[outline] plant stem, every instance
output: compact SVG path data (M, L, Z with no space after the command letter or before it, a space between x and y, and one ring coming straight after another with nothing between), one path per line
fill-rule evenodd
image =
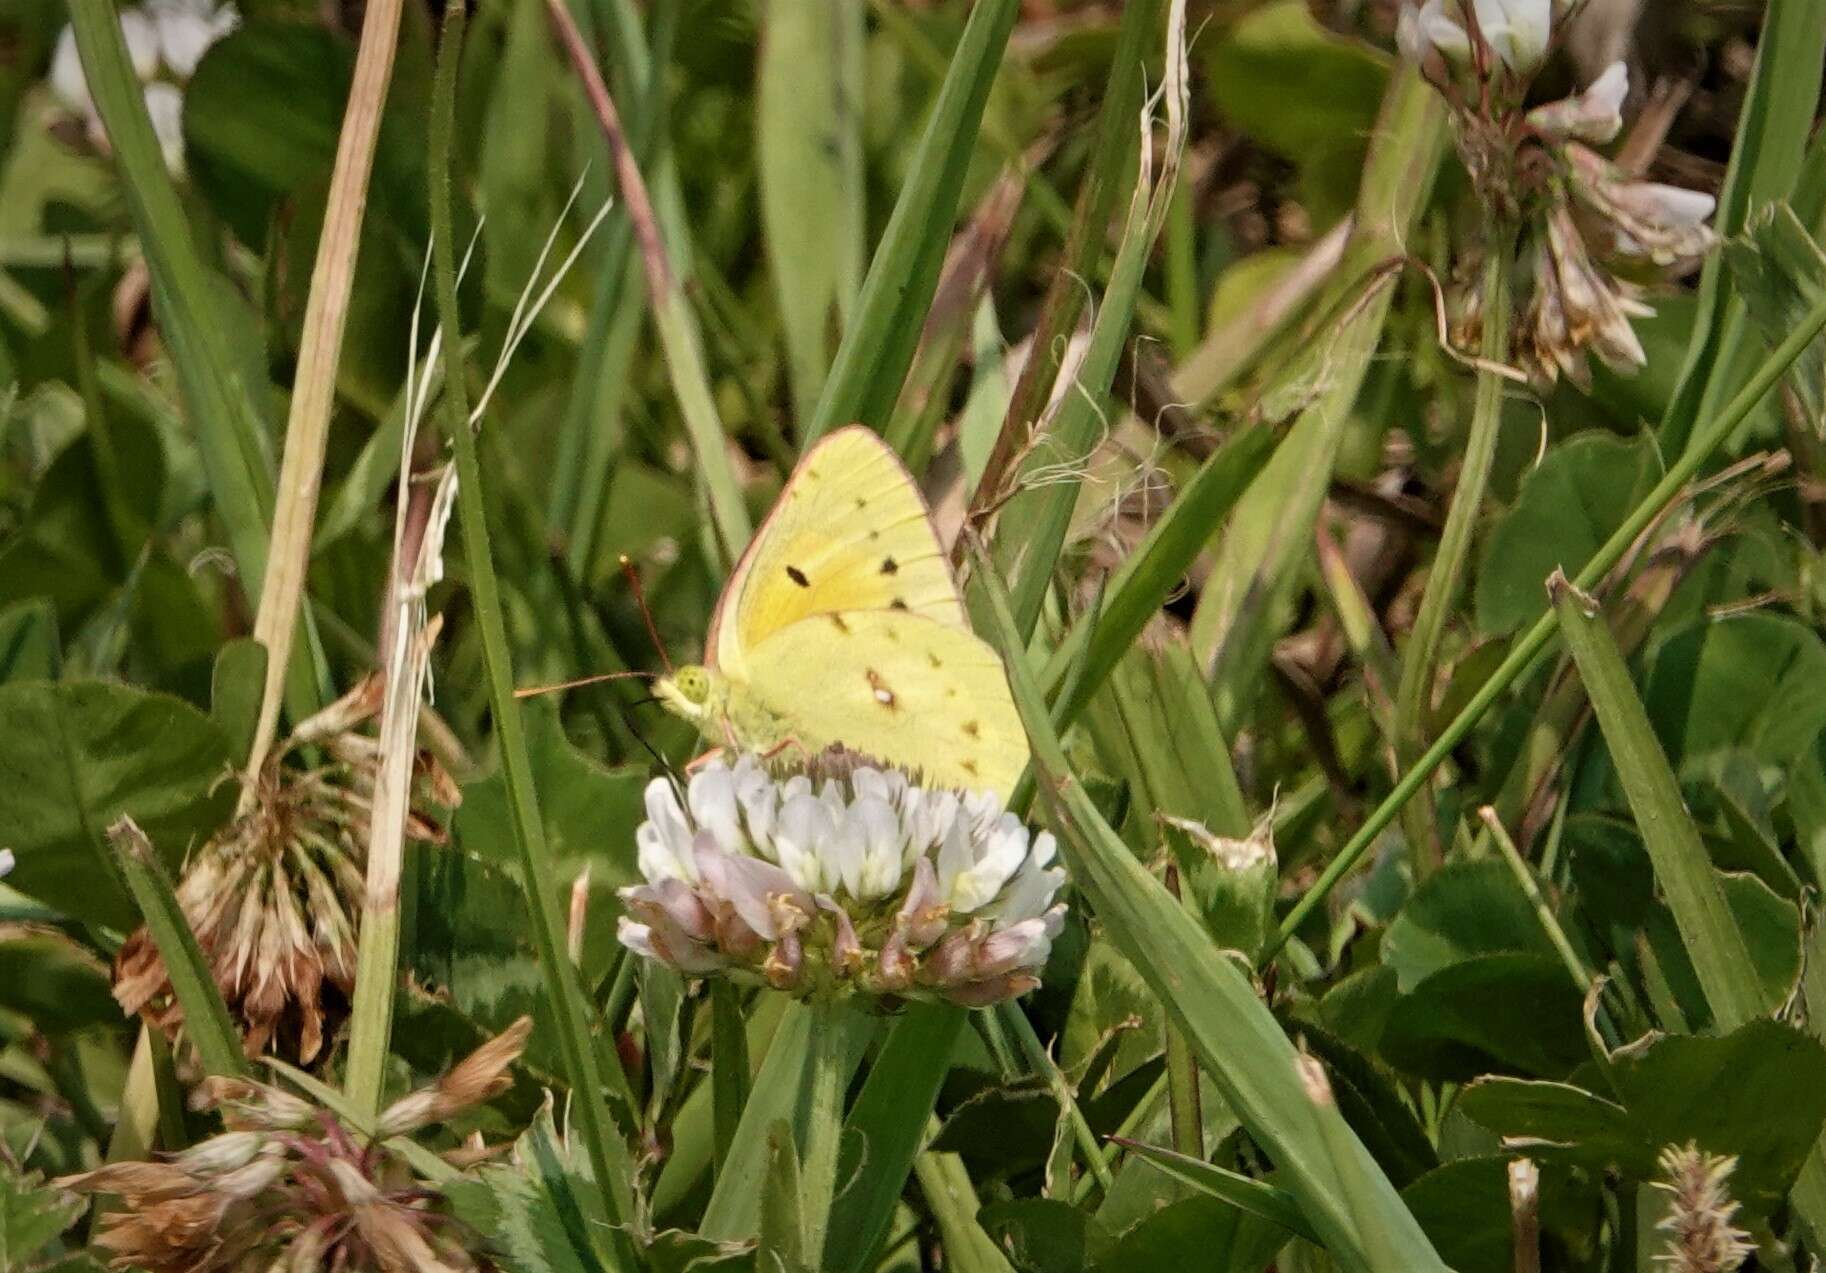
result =
M431 123L430 194L437 307L445 335L444 410L458 471L458 510L501 761L539 963L552 1006L572 1098L572 1112L611 1221L618 1226L633 1219L630 1163L605 1099L600 1058L588 1028L587 1010L574 965L568 960L525 733L516 698L504 618L486 521L484 489L469 417L455 281L456 247L452 226L450 169L457 72L465 19L463 3L448 7L438 58ZM630 1241L624 1229L616 1226L613 1239L625 1268L636 1267Z
M1490 707L1531 666L1551 642L1560 620L1550 607L1516 643L1508 656L1415 762L1288 914L1262 954L1262 962L1272 958L1344 877ZM1826 301L1816 305L1771 355L1728 406L1705 427L1612 536L1581 569L1574 583L1587 589L1617 564L1640 536L1679 495L1705 462L1736 430L1826 326Z
M1487 252L1482 287L1482 358L1485 364L1478 369L1473 413L1461 469L1439 544L1402 660L1396 699L1395 740L1400 762L1410 766L1424 749L1443 634L1460 598L1478 516L1483 506L1501 425L1504 379L1495 368L1508 358L1509 329L1515 232L1511 225L1494 215L1489 218L1486 235ZM1402 817L1415 874L1423 876L1441 860L1438 830L1430 803L1423 798L1408 805Z

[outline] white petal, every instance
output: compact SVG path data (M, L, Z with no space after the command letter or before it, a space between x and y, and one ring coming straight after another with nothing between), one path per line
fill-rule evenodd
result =
M157 74L159 67L159 40L156 28L151 18L140 9L129 9L120 13L121 29L136 76L143 82L149 81Z
M157 30L160 54L167 68L180 79L188 80L207 50L239 25L239 15L232 6L217 7L208 3L190 3L186 0L154 0L148 6Z
M801 793L786 801L781 810L773 837L773 844L779 864L801 889L811 892L827 891L823 858L838 826L837 819L823 800L808 793ZM830 887L836 887L836 881L832 879Z
M1444 0L1428 0L1420 12L1418 20L1421 35L1442 55L1451 60L1462 63L1469 60L1471 51L1468 34L1462 26L1445 12Z
M674 858L688 862L692 836L673 785L667 778L656 778L647 785L644 792L644 801L648 824L658 840ZM696 878L693 872L684 878Z
M947 899L955 912L970 913L987 904L998 895L1027 857L1028 831L1013 814L1005 814L988 838L975 865L954 878Z
M845 844L843 883L851 896L859 900L874 900L898 889L902 869L900 823L892 808L884 799L862 798L852 805L841 839Z
M691 777L687 790L687 802L694 824L714 835L718 847L729 853L744 853L749 850L736 801L736 781L733 773L725 766L714 764L704 767Z
M144 90L145 105L155 134L160 144L167 167L173 174L180 174L184 171L183 102L182 91L172 84L160 82L147 85Z
M1653 205L1661 220L1673 225L1694 226L1702 224L1712 216L1716 208L1716 199L1711 194L1675 186L1655 183L1638 183L1637 188Z
M86 81L72 27L66 25L59 35L51 62L49 80L53 92L66 108L73 112L93 116L95 108Z
M16 864L16 857L13 851L9 849L0 849L0 877L4 877L12 871Z
M1544 57L1550 37L1552 21L1552 0L1474 0L1475 11L1484 36L1508 68L1518 74L1527 74L1536 69Z

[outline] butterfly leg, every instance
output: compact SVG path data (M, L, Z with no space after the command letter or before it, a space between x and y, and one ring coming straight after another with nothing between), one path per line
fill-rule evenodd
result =
M684 767L686 773L694 773L708 764L721 760L724 755L724 749L720 747L713 747L693 758L686 763Z

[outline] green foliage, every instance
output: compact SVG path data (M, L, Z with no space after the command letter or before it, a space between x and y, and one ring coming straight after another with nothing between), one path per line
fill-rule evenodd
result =
M1736 1157L1728 1188L1770 1267L1826 1256L1826 960L1812 895L1826 880L1826 513L1822 513L1826 0L1656 8L1631 73L1707 67L1692 106L1651 138L1639 82L1624 112L1656 179L1716 189L1723 249L1643 292L1645 369L1546 388L1504 374L1503 322L1464 322L1467 282L1498 280L1440 94L1394 54L1394 5L1245 0L1184 5L1192 71L1183 133L1171 128L1175 1L551 0L515 6L404 6L373 154L350 153L344 117L373 6L258 0L180 77L184 165L168 167L113 4L27 0L0 14L0 839L12 865L0 884L0 1269L94 1271L103 1254L52 1177L192 1143L221 1129L191 1089L201 1071L274 1075L363 1137L382 1108L530 1015L525 1051L477 1105L392 1141L435 1210L503 1273L1034 1273L1646 1269L1658 1153L1672 1143ZM693 782L694 730L657 709L637 676L700 660L728 569L808 442L855 419L882 430L931 501L980 633L1003 655L1035 754L1012 811L1058 838L1069 906L1036 992L982 1013L922 999L794 1003L753 978L708 983L627 951L650 781ZM274 950L321 951L327 908L294 849L261 857L245 894L175 888L237 807L290 824L238 778L269 693L256 613L288 400L329 403L319 490L294 683L345 689L396 670L420 611L440 624L416 735L419 807L398 881L356 859L330 885L348 916L396 914L399 967L364 966L362 1031L383 1061L349 1083L349 977L327 969L323 1054L246 1060L190 921L225 897L258 942L246 976L285 993ZM299 362L333 169L373 163L360 222L332 244L356 269L334 384ZM304 738L268 778L339 782L352 844L370 840L372 723ZM110 992L116 957L142 923L168 968L184 1029L138 1037ZM68 20L101 122L93 127L47 80ZM1539 1255L1518 1248L1509 1168L1524 1153L1539 1168ZM442 550L405 594L392 546L430 523ZM1594 54L1574 32L1529 99L1544 102ZM426 505L444 462L460 477L449 528ZM1516 283L1538 285L1529 226ZM591 71L620 122L605 133Z

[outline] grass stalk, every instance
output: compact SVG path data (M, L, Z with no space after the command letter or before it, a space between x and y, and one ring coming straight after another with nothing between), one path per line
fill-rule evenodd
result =
M1529 669L1551 642L1559 622L1558 612L1550 608L1516 642L1508 655L1422 755L1411 766L1290 911L1263 954L1264 961L1273 956L1356 863L1492 705ZM1826 302L1814 308L1766 360L1725 410L1710 421L1606 542L1578 572L1573 584L1587 590L1608 573L1682 492L1693 477L1779 382L1792 364L1826 326Z
M1100 1146L1079 1105L1070 1085L1019 1005L1011 1001L1006 1001L994 1008L994 1018L1012 1034L1032 1071L1046 1081L1066 1120L1074 1141L1087 1166L1106 1196L1113 1184L1113 1177L1103 1157Z
M712 1094L715 1167L720 1171L728 1156L748 1093L750 1075L745 1024L742 1015L740 992L736 986L725 979L715 979L709 985L712 1020Z
M344 114L305 311L274 506L272 528L253 634L268 650L263 696L247 766L248 773L258 773L276 736L280 707L290 677L292 647L298 630L339 365L376 146L393 68L403 0L373 0L365 11L347 107ZM244 784L243 809L257 787ZM302 693L312 691L307 668Z
M174 992L183 1010L185 1030L205 1071L213 1075L242 1076L248 1071L242 1042L208 964L177 899L170 876L146 834L130 817L123 816L107 830L118 862L167 971Z
M1482 510L1500 433L1505 378L1499 370L1508 358L1515 229L1493 214L1486 223L1486 255L1482 286L1482 365L1478 368L1472 418L1456 487L1406 647L1402 652L1396 697L1395 736L1398 761L1407 766L1424 750L1428 720L1432 711L1442 639L1462 594L1478 517ZM1439 865L1441 849L1437 824L1428 799L1411 801L1402 814L1411 861L1418 877Z
M458 63L465 20L463 3L448 8L438 55L431 124L430 191L436 304L444 332L444 406L448 436L456 456L459 512L470 585L517 849L540 968L551 1004L572 1098L572 1114L611 1219L619 1224L633 1220L631 1172L627 1151L606 1105L600 1057L588 1027L588 1010L575 968L566 955L564 935L523 722L519 712L503 612L486 519L485 491L469 416L456 291L456 250L452 224L450 167ZM617 1228L614 1239L626 1268L635 1264L626 1233Z

